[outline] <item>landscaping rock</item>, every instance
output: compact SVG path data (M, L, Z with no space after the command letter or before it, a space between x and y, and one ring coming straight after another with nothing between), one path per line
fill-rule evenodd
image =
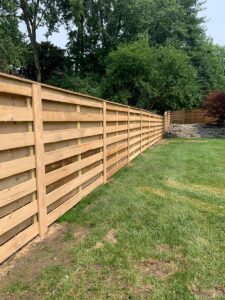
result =
M196 124L172 124L166 134L166 137L172 138L176 137L181 138L225 138L225 126L221 127L215 126L217 125Z

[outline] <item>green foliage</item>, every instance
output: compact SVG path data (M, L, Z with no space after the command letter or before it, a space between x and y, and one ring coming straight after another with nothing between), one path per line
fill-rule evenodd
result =
M40 61L40 57L38 51L37 34L37 30L42 27L47 26L47 35L52 33L55 30L57 30L57 25L60 21L60 15L57 4L59 0L1 0L0 5L1 15L7 18L7 14L17 22L17 31L19 22L24 22L27 32L27 36L29 39L32 47L34 64L35 65L36 79L40 83L42 80L41 75Z
M57 73L53 74L52 78L45 83L69 90L76 92L84 94L92 95L93 96L98 97L100 96L100 92L99 87L100 89L100 84L98 80L94 74L88 74L84 77L78 76L80 75L75 75L71 73L67 73L55 72Z
M52 78L56 72L62 72L60 73L66 72L70 65L69 58L65 56L65 50L53 45L49 42L42 42L41 44L37 44L37 47L40 58L40 65L42 76L42 82L46 82ZM36 76L36 72L33 57L33 50L30 44L27 47L27 53L25 62L23 68L21 68L21 74L30 79L35 81Z
M89 0L69 0L71 1L66 1L67 5L65 4L64 16L67 22L75 25L75 29L69 31L69 42L68 46L71 54L74 57L76 69L81 72L88 72L93 71L105 74L105 60L109 52L117 47L122 42L129 42L137 39L138 35L147 32L147 20L149 16L149 5L147 0L130 0L126 1L122 0L99 0L95 1Z
M166 110L173 110L197 105L200 101L199 86L197 80L197 75L195 69L190 65L189 58L181 51L171 47L165 47L159 48L153 47L149 47L145 41L142 40L131 44L122 46L118 50L111 53L109 57L109 61L106 78L103 84L102 91L102 96L114 101L136 106L147 109L151 109L163 112Z
M206 36L204 26L205 19L198 14L202 9L204 1L197 0L63 0L0 0L0 11L1 15L0 26L0 61L2 70L11 71L17 65L21 66L21 73L27 77L84 93L89 93L95 96L102 96L114 101L130 104L149 109L155 109L162 112L167 109L192 108L202 102L211 90L225 90L225 48L213 44ZM37 42L37 28L45 27L47 36L55 32L62 23L66 26L69 39L66 51L53 46L48 43L42 43L41 47ZM23 38L19 31L18 25L22 21L26 24L30 45L24 53ZM143 37L147 40L143 43Z
M0 70L6 72L14 72L16 68L22 64L25 54L24 37L20 32L18 28L18 20L12 14L11 16L11 11L15 11L15 7L10 5L6 11L3 10L2 1L0 1L0 58Z
M201 85L201 89L203 100L207 96L210 91L221 89L225 89L225 48L214 44L209 40L200 40L198 44L194 48L187 52L190 57L192 65L196 68L198 74L198 78Z

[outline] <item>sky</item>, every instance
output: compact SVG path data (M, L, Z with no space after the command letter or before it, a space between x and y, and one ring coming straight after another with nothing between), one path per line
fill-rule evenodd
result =
M225 46L225 0L207 0L205 6L204 4L205 9L201 13L202 16L206 17L207 23L205 24L207 33L213 40L215 44L216 43L222 46ZM62 25L59 30L59 33L54 33L48 40L54 44L62 48L66 48L67 40L67 34L65 29ZM37 35L38 42L45 41L46 39L44 35L45 33L45 28L40 28ZM21 30L26 32L25 27L22 23L21 26Z
M214 43L216 43L222 46L225 46L225 0L207 0L206 4L203 6L205 6L205 10L200 14L204 16L205 16L207 21L206 26L208 35L213 38Z

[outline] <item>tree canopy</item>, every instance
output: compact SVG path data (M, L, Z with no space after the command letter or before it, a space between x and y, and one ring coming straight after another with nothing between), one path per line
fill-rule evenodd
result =
M109 60L106 78L103 83L102 92L102 96L114 101L119 102L123 101L123 103L147 109L155 109L161 112L168 110L178 109L183 106L187 107L191 107L200 103L200 92L197 77L197 73L195 69L190 63L190 59L185 53L170 46L166 47L149 47L146 41L141 40L131 44L123 46L109 55Z
M205 19L199 15L205 1L197 0L60 0L0 0L0 69L7 72L15 72L31 79L90 94L112 100L162 112L168 109L178 109L194 107L200 105L211 91L225 89L225 47L214 44L207 36L205 30ZM67 29L68 43L65 50L48 43L37 43L37 33L40 28L45 29L47 37L56 31L61 24ZM25 24L27 32L24 37L20 30L21 21Z

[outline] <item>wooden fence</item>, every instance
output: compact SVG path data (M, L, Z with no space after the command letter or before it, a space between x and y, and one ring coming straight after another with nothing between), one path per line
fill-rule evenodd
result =
M166 113L165 111L164 118L164 131L166 132L170 126L171 124L171 113L172 112L168 111Z
M86 96L6 75L0 73L0 230L0 263L6 259L31 240L37 235L44 236L49 225L74 206L84 197L100 185L104 183L116 172L131 161L138 155L161 140L165 126L163 117L152 113Z
M200 124L215 123L216 121L215 119L207 116L207 114L206 110L202 109L197 109L193 110L189 110L175 111L171 112L171 122L174 124L195 124L199 123Z

